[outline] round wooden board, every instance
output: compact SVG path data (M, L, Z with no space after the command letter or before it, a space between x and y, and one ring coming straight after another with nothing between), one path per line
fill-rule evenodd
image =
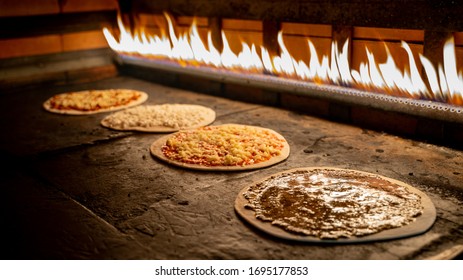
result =
M196 125L189 127L184 127L176 128L164 126L142 127L119 128L112 126L107 122L107 118L111 117L112 115L107 116L101 121L101 125L107 128L119 131L135 131L153 133L165 133L176 132L180 130L194 129L197 128L209 125L215 121L216 115L215 111L207 107L202 106L198 105L186 104L171 104L174 105L183 105L194 106L202 109L205 117L204 120ZM156 105L146 105L149 106L158 106ZM116 112L115 114L120 113Z
M361 171L344 169L331 167L311 167L307 168L300 168L288 170L274 174L256 182L242 189L239 193L235 201L235 211L246 221L253 226L266 233L279 238L296 241L318 243L355 243L379 241L408 237L421 234L429 230L434 223L436 218L436 210L433 203L427 195L419 190L409 185L399 181L379 175ZM316 169L342 170L351 171L368 175L378 176L393 183L406 187L411 192L420 196L423 208L423 214L417 217L415 221L407 225L400 227L381 231L377 233L359 237L355 237L334 239L322 239L312 236L294 234L277 226L273 226L270 222L265 222L260 220L255 217L255 212L244 207L248 203L247 199L243 195L248 189L251 186L283 173L290 173L295 171L308 170L318 170Z
M284 140L284 146L279 156L273 157L268 161L262 162L255 164L243 166L207 166L192 164L185 163L172 160L166 157L163 153L161 149L165 144L167 140L172 136L172 134L164 136L155 141L150 147L150 151L152 155L161 160L170 164L180 167L197 170L208 171L240 171L257 169L267 167L278 163L283 161L289 156L290 150L289 145L284 137L278 133L270 129L258 127L257 128L268 131L274 134L279 138ZM239 125L237 124L223 124L226 125ZM244 126L252 127L253 126L243 125Z
M139 105L145 102L148 98L148 94L144 92L140 91L132 90L141 94L140 98L138 100L131 102L128 104L121 106L115 106L108 108L95 111L84 111L68 109L66 110L62 110L56 109L51 107L50 102L50 101L52 97L47 100L43 103L43 108L48 111L54 113L66 115L88 115L101 113L115 111L135 106Z

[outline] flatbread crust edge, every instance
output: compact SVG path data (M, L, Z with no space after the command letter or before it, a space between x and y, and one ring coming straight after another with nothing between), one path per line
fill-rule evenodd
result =
M205 120L194 126L188 127L176 128L161 126L157 126L148 128L144 127L133 127L124 129L120 128L112 127L105 121L109 116L105 117L101 122L102 126L107 128L119 131L137 131L142 132L161 133L176 132L180 130L191 129L200 128L198 127L206 126L214 122L216 118L216 114L214 110L210 108L204 106L198 105L194 105L195 106L202 107L206 113ZM192 105L194 104L180 104L183 105Z
M314 243L337 244L342 243L346 244L351 243L357 243L370 242L403 238L418 235L423 233L430 229L434 223L436 218L436 209L430 198L426 194L415 188L403 182L376 174L355 170L330 167L307 167L293 169L273 174L251 184L242 189L238 194L234 205L236 213L252 226L270 235L287 240ZM247 191L249 187L275 176L285 173L291 173L297 171L304 171L307 170L342 170L381 177L383 179L402 186L411 192L420 196L423 209L423 214L417 217L415 221L402 227L384 230L377 233L359 237L355 237L334 239L321 239L317 237L300 235L291 233L277 226L273 226L270 222L265 222L256 218L253 210L245 208L248 201L243 194Z
M108 108L94 111L90 111L68 110L62 110L56 109L51 107L50 99L54 97L51 97L43 103L43 108L48 111L54 113L66 115L88 115L119 110L139 105L143 103L148 99L148 95L146 92L135 90L130 90L140 93L141 95L139 99L131 102L128 104L120 106L115 106ZM60 94L66 94L66 92L62 93Z
M244 126L256 128L269 131L274 134L279 138L284 140L284 146L279 156L274 157L264 162L260 162L256 164L249 165L243 166L205 166L193 164L184 163L172 160L166 157L162 152L161 148L166 142L168 138L172 136L172 134L167 135L160 138L151 144L150 151L153 156L163 161L176 166L190 169L206 171L237 171L250 170L262 168L270 166L276 164L285 160L289 156L290 152L290 147L288 143L284 137L280 134L270 129L254 126L249 125L233 124L224 124L217 126L233 125Z

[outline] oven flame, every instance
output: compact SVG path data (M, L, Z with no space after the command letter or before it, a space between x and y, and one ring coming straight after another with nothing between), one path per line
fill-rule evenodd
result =
M105 27L102 31L110 47L116 52L131 55L138 55L149 58L174 60L183 66L205 65L235 71L246 71L254 73L271 73L278 76L312 82L320 84L332 84L357 88L380 93L416 99L423 99L463 106L463 73L457 69L455 51L454 39L450 38L444 45L443 54L443 65L434 66L429 59L420 54L418 55L427 79L424 79L418 68L411 49L407 43L403 41L401 45L408 55L408 67L401 69L397 66L393 57L386 46L387 58L385 63L377 63L374 54L366 48L367 60L361 63L358 69L351 69L348 58L349 48L347 40L340 50L337 42L332 42L330 56L325 55L320 58L314 45L308 38L307 42L310 52L310 59L308 64L301 60L296 60L286 48L281 30L277 36L281 54L271 56L266 48L248 44L242 41L242 50L237 54L232 51L225 33L222 30L223 51L217 50L212 42L210 30L205 44L201 38L195 20L187 33L176 35L173 22L169 15L165 14L168 25L167 36L164 30L162 36L154 35L148 35L142 28L132 33L126 28L119 16L118 25L120 31L119 40Z

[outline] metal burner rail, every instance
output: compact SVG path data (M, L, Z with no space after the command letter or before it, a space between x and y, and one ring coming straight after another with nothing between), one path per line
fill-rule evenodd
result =
M388 111L392 111L421 117L449 122L463 123L463 108L448 104L427 100L418 100L392 96L383 94L333 85L319 85L311 82L294 80L286 78L269 75L248 73L239 73L227 70L210 68L205 66L182 66L175 62L164 60L150 60L133 56L119 54L115 57L119 64L135 65L160 70L181 74L185 74L226 83L232 83L241 85L257 87L269 90L286 92L310 96L315 98L331 100L352 105L359 105Z

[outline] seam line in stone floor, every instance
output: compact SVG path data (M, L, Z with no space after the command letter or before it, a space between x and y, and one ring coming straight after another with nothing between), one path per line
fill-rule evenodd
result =
M123 135L120 135L106 139L99 139L89 142L79 144L72 146L65 147L46 151L23 155L18 155L12 154L5 150L0 150L0 155L2 159L15 165L25 162L31 163L58 155L79 150L84 148L91 147L96 145L109 143L113 141L121 140L128 137L135 135L135 132L128 132ZM33 166L29 164L29 168Z
M96 146L96 145L109 143L113 141L121 140L128 137L135 135L137 133L131 132L124 132L124 134L109 138L105 139L99 139L89 142L79 144L72 146L65 147L46 151L24 156L25 159L29 158L38 160L43 159L44 159L65 153L75 151L89 147Z
M116 227L106 220L98 215L90 209L85 206L78 201L74 199L73 198L62 191L58 189L59 192L63 194L62 195L84 209L86 211L92 216L110 228L117 233L125 236L126 234L122 232Z
M130 133L107 139L103 139L97 140L90 142L77 145L54 150L47 151L40 153L24 156L6 155L9 159L13 161L16 170L22 171L36 179L43 184L43 187L54 190L58 192L65 198L71 201L83 209L92 216L119 234L126 236L126 234L121 231L116 227L106 220L98 215L90 209L73 198L56 185L49 181L38 173L33 166L33 162L39 161L50 157L72 151L78 150L82 148L89 147L103 143L107 143L118 140L131 136L135 133ZM19 163L25 160L29 163L25 166L20 166Z
M49 181L38 173L36 169L34 169L30 163L24 168L19 168L17 165L16 168L34 178L38 180L42 185L45 188L54 190L61 194L64 198L69 200L79 206L83 209L93 217L107 226L115 232L124 236L128 235L119 230L119 229L84 205L62 190L59 186Z
M9 167L19 172L25 174L34 178L41 184L41 186L47 189L53 190L57 192L65 198L79 206L83 209L93 217L108 227L113 231L123 236L130 236L123 232L106 220L98 215L90 209L73 198L62 190L55 184L49 181L38 173L33 168L30 164L19 166L18 163L19 161L12 159L14 165Z
M59 186L49 181L38 173L31 166L27 166L29 167L25 170L30 176L32 176L40 181L44 188L46 188L51 189L56 191L61 194L64 198L69 200L74 203L88 213L93 217L107 226L112 230L117 233L125 236L128 234L126 234L119 230L119 229L87 207L62 190Z

